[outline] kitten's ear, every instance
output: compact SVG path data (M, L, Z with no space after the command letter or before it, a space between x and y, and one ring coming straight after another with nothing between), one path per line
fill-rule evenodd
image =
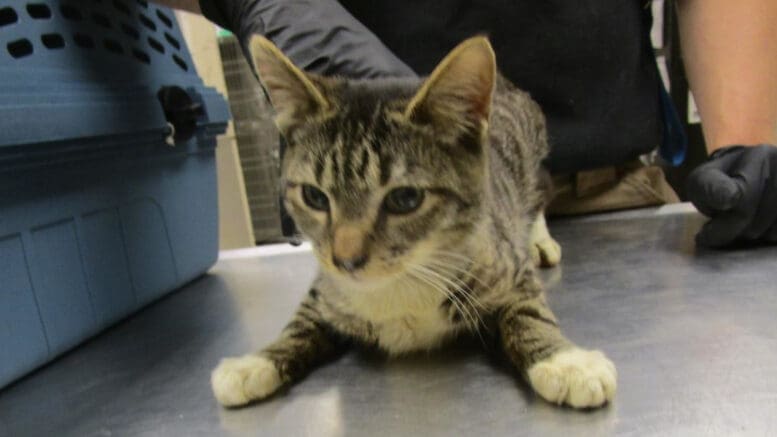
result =
M292 125L300 121L305 117L328 109L329 103L321 92L305 73L298 68L271 42L262 36L254 35L251 39L249 44L252 61L263 85L267 91L277 115L275 121L279 129L283 133Z
M404 115L411 120L422 123L436 123L445 128L452 122L461 126L479 129L487 123L491 109L492 95L496 80L496 64L494 52L487 38L482 36L471 38L461 43L446 56L435 69L413 98L405 110Z

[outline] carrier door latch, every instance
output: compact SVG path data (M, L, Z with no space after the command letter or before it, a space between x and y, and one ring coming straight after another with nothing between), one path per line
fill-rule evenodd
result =
M194 99L187 91L180 87L176 86L164 86L158 91L157 96L163 109L165 117L168 122L169 131L166 137L166 142L172 146L178 142L186 141L193 137L197 128L197 120L205 114L204 108L202 104Z

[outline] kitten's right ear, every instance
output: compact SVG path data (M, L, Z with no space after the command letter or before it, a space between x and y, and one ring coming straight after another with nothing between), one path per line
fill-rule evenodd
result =
M478 36L464 41L451 51L433 71L407 106L404 113L407 118L418 122L435 124L446 130L458 127L472 128L482 132L488 122L492 104L492 97L496 81L496 62L493 48L486 37Z
M330 105L321 92L302 70L298 68L271 42L262 36L254 35L251 39L249 45L252 61L262 83L269 95L272 104L276 112L275 122L281 132L285 133L289 127L301 121L307 116L326 111Z

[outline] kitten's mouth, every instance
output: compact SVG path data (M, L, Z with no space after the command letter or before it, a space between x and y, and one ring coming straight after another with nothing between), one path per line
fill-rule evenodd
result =
M334 268L330 268L329 271L337 280L362 288L373 288L392 283L396 281L404 275L402 271L395 272L373 273L372 274L363 270L352 272L347 272Z
M345 272L337 269L337 276L342 279L356 283L363 284L373 282L380 282L385 277L381 276L372 276L363 271L349 272Z
M338 271L338 274L343 277L355 282L364 282L364 276L358 272L346 272Z
M323 273L338 281L360 287L371 287L394 282L400 279L405 275L406 271L402 262L382 263L369 263L357 269L350 271L339 267L330 262L330 257L324 256L316 251L315 254L318 259L319 265Z

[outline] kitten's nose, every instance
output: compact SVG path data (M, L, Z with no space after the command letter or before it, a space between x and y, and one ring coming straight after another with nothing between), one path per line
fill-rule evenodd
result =
M335 256L332 257L333 263L335 266L348 272L351 273L361 268L368 262L368 257L365 253L355 258L347 259L341 259Z
M335 228L333 237L332 250L332 262L338 268L347 272L351 273L363 267L368 261L368 251L365 244L366 238L366 232L362 227L351 224L345 224Z

